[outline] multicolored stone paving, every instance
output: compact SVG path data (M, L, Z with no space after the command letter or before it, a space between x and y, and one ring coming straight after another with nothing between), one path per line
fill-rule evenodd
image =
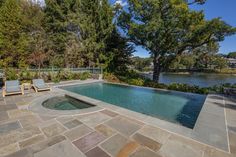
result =
M5 98L0 98L0 156L13 157L129 157L216 157L236 157L236 100L228 98L225 99L226 107L226 117L229 135L229 144L231 153L227 153L185 137L148 125L141 121L123 116L111 110L104 110L88 114L82 115L59 116L42 114L37 114L27 109L30 102L40 96L49 94L51 92L42 92L23 95L9 96Z

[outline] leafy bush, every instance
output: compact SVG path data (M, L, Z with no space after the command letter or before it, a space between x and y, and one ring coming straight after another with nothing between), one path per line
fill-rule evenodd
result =
M85 80L89 78L90 78L90 73L88 72L83 72L80 76L80 80Z
M70 71L66 70L64 71L60 71L59 76L60 74L60 79L63 80L72 80L74 78L74 74Z
M18 79L17 72L15 69L11 68L7 68L5 71L5 74L6 80L17 80Z
M30 71L23 69L25 70L21 70L19 74L19 79L24 82L30 82L33 78L32 72L31 74Z
M91 77L93 79L99 79L99 74L92 74Z
M136 79L132 79L128 80L128 83L132 85L141 86L145 85L144 84L144 80L140 78Z
M106 71L103 75L103 79L109 82L119 83L120 81L115 75L111 73L106 73Z
M53 74L52 77L52 81L55 83L59 83L61 80L60 75L60 71L58 71L58 72Z

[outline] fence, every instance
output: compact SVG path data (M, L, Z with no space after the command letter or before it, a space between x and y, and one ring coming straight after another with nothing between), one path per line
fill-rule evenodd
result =
M26 69L27 71L34 72L38 72L42 73L53 72L51 73L55 72L64 71L69 71L75 73L79 73L88 72L94 74L101 74L103 73L103 69L100 67L87 67L85 68L51 68L35 69L31 69L33 68ZM0 69L0 78L4 77L4 70L2 69ZM14 69L17 71L21 71L23 69Z

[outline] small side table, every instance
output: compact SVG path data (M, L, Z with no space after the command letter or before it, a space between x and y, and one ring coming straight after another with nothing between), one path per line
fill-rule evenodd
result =
M23 83L22 85L24 88L25 89L29 90L30 92L31 87L31 83Z

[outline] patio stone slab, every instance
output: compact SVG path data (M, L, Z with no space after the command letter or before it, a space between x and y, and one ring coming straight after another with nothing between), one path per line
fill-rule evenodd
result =
M18 121L14 121L16 122L12 122L3 124L0 125L0 134L7 133L14 130L21 128L21 127Z
M228 151L228 144L226 128L225 129L222 125L222 128L220 128L213 126L198 124L196 124L194 129L192 133L192 138L198 140L199 142L199 140L207 144L214 146L223 150Z
M109 110L104 110L100 111L100 112L107 115L111 117L114 117L118 115L118 113L113 112Z
M139 146L140 145L136 142L132 141L128 143L121 149L116 157L129 157L131 153L135 151Z
M29 125L36 125L42 122L42 121L38 116L32 115L27 115L29 116L25 116L18 119L21 119L19 120L22 126L25 127Z
M69 141L65 141L58 143L39 152L34 154L34 157L84 157L86 156L82 154L79 150L74 147L73 146Z
M11 104L7 105L0 105L0 111L6 111L10 110L17 109L17 106L14 104Z
M142 126L137 123L131 121L125 118L121 117L117 117L113 118L114 119L108 121L108 122L105 123L112 128L113 128L122 134L128 137L134 133L141 128L141 127Z
M216 150L216 149L211 148L207 148L204 153L204 156L202 157L235 157L235 155L231 154Z
M236 126L228 126L228 130L232 132L236 133Z
M5 120L9 119L9 117L6 111L1 111L0 109L0 122Z
M161 155L165 157L165 156L172 157L180 157L178 156L184 157L188 157L192 156L197 157L202 157L203 155L204 147L205 149L204 145L199 145L201 144L191 141L186 140L188 139L183 139L183 138L173 135L172 135L164 145L160 148L159 153Z
M145 126L138 131L141 134L154 140L162 144L165 143L168 138L168 136L169 138L171 134L164 130L150 126L145 125Z
M110 119L111 117L106 115L99 112L98 112L94 114L90 114L85 116L80 117L78 120L91 127L95 127L100 124Z
M81 122L76 119L72 120L68 122L67 122L64 124L63 124L66 128L71 129L76 127L82 124Z
M75 128L69 131L65 132L65 133L64 135L69 139L72 141L73 141L80 138L81 137L92 132L93 130L86 126L85 125L81 125L81 126Z
M6 146L10 144L15 143L19 141L21 141L27 138L29 138L33 136L41 133L41 132L38 127L27 126L27 127L15 130L10 132L6 134L0 135L0 147Z
M41 115L39 115L40 119L43 119L41 120L46 121L51 120L55 118L55 116Z
M95 129L102 134L107 137L109 137L115 134L117 132L115 131L109 127L103 124L96 126Z
M22 106L29 105L29 102L28 101L24 102L26 101L20 101L22 102L17 102L16 105L18 106Z
M42 128L42 130L47 137L51 137L59 134L65 132L63 131L67 131L66 130L64 127L57 123L53 124L49 126Z
M19 141L19 145L21 149L26 147L37 143L45 139L46 138L42 135L38 135L36 136L20 142Z
M93 132L85 136L80 139L73 142L74 145L78 148L84 153L85 153L90 150L90 149L94 147L105 139L105 138L106 137L101 134L97 132Z
M128 139L123 136L119 134L117 134L112 137L108 139L108 140L101 144L101 147L107 152L113 156L117 156L121 149L128 143Z
M32 152L31 152L27 149L22 149L24 150L20 150L16 152L6 156L4 157L34 157Z
M63 141L66 140L65 136L59 135L57 136L56 136L46 139L46 140L39 143L31 146L30 149L33 153L36 153L43 150L44 149L45 149L53 145Z
M72 116L60 116L62 117L58 117L55 119L63 124L74 119Z
M8 145L4 147L0 148L0 155L4 156L7 155L8 155L15 152L19 150L18 144L17 143L13 143L13 144Z
M92 149L86 153L85 152L86 157L111 157L109 155L100 148L98 147L96 147Z
M0 105L6 105L3 98L0 98Z
M32 115L33 113L31 111L27 110L20 110L16 109L18 110L9 110L8 113L10 118L18 118L23 116Z
M229 141L230 149L231 153L236 155L236 132L234 132L230 131L229 134Z
M161 157L161 156L148 149L144 148L142 148L138 150L137 151L130 155L130 157Z
M161 144L149 138L138 133L136 133L133 137L133 139L139 143L140 144L149 148L154 151L158 151L161 147Z

